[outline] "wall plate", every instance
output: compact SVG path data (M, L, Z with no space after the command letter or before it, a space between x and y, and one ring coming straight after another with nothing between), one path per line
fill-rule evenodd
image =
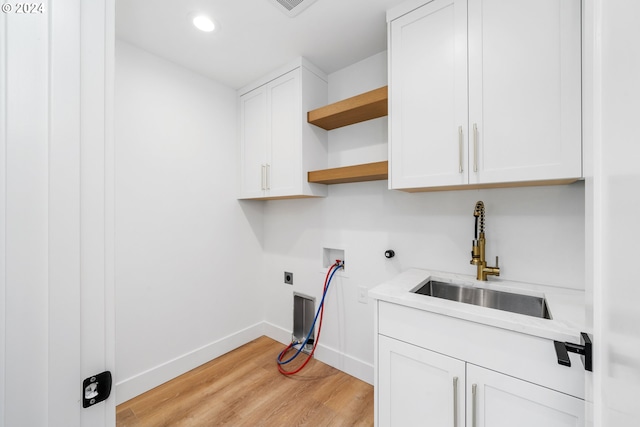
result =
M368 288L364 286L360 286L357 288L358 300L359 303L368 304Z
M322 247L322 269L319 271L325 274L331 265L333 265L338 259L344 262L344 266L337 271L336 270L335 276L347 278L348 274L347 268L348 268L346 261L346 249L340 249L336 248Z
M284 271L284 283L286 284L293 285L293 273Z

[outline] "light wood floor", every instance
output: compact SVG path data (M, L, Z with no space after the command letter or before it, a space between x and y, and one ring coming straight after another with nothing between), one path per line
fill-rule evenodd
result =
M278 372L275 360L283 345L266 337L262 337L127 402L117 406L117 427L154 427L169 426L176 427L243 426L373 426L373 387L336 369L314 359L297 375L286 377ZM303 359L307 355L300 355L296 360Z

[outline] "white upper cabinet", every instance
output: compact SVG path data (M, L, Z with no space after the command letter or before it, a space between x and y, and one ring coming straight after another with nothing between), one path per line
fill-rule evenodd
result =
M469 0L469 117L472 160L469 177L470 183L558 179L582 176L581 123L581 17L580 0ZM477 130L474 140L474 125Z
M390 127L390 188L403 189L481 185L519 182L568 181L582 177L581 110L581 45L580 0L436 0L426 3L412 0L389 11Z
M306 112L327 103L327 88L326 77L305 60L301 59L284 71L280 70L254 84L239 90L240 176L240 199L267 199L326 196L326 185L307 183L307 171L327 168L327 136L325 131L307 123Z
M467 151L464 139L467 132L468 113L467 76L466 0L435 0L392 21L390 25L390 99L390 145L390 188L408 188L428 186L446 186L467 184L466 168Z
M241 196L247 198L260 197L264 196L264 175L265 161L267 154L267 118L266 87L261 87L249 93L240 97L240 133L241 161L240 165L241 175Z

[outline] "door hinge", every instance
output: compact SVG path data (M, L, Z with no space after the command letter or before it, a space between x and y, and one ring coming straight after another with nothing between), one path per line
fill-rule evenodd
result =
M106 371L85 379L82 384L83 402L83 408L87 408L105 400L110 396L112 385L112 376L110 371Z

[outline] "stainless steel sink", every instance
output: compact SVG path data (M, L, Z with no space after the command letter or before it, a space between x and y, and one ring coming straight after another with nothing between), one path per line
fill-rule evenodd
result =
M551 318L545 299L541 297L526 295L475 287L464 285L442 282L434 280L429 280L412 292L420 294L490 308L522 314L547 319Z

